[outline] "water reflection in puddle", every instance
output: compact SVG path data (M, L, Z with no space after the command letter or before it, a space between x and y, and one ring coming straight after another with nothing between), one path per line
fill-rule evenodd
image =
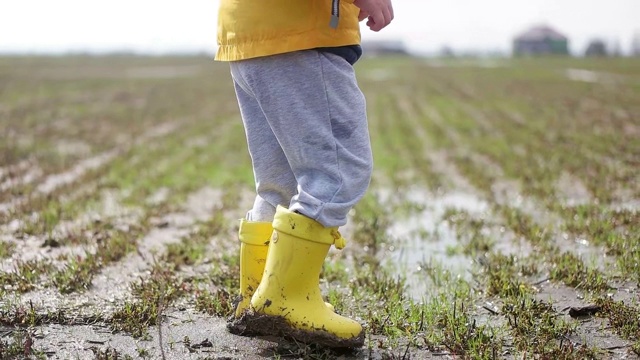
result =
M393 215L393 223L387 231L392 243L378 254L383 265L407 279L407 291L409 295L417 299L425 297L430 288L437 285L430 280L427 271L449 271L453 276L469 278L472 261L460 251L460 243L455 230L447 222L443 220L443 216L448 209L454 209L464 211L474 217L485 217L489 209L488 204L482 199L472 194L457 192L441 194L435 194L422 190L413 189L407 193L406 201L416 205L410 213L397 216ZM396 192L379 193L381 203L388 203L392 196L397 196Z

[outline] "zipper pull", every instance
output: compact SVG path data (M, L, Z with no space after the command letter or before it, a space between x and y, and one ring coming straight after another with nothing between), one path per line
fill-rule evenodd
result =
M338 26L339 21L339 17L336 15L332 15L331 17L330 26L331 28L336 29Z
M337 29L339 21L340 0L332 0L331 17L330 24L329 24L331 28L336 29Z

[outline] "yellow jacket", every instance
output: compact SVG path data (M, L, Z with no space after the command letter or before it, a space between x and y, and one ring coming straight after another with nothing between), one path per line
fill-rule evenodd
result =
M215 60L232 61L320 47L333 47L360 44L360 34L358 18L359 9L349 0L221 0L218 17L218 49Z

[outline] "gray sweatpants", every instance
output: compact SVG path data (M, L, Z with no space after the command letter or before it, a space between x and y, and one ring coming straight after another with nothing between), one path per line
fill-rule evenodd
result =
M257 195L253 208L247 213L247 219L254 221L272 221L277 205L282 205L313 219L328 227L345 225L348 212L362 197L368 188L372 171L372 156L366 114L365 99L357 84L353 67L338 55L311 50L296 52L231 62L231 71L245 129L255 177Z

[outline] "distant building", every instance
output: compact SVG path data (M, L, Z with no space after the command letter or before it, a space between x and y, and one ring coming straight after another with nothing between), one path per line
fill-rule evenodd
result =
M548 26L536 26L517 36L513 42L513 52L514 56L556 55L569 55L568 42L568 38L562 34Z
M597 39L595 39L590 41L585 51L585 56L588 57L605 57L608 55L607 46L603 40Z
M388 55L407 55L409 54L403 42L398 40L379 40L375 41L363 41L361 46L365 55L377 56Z

